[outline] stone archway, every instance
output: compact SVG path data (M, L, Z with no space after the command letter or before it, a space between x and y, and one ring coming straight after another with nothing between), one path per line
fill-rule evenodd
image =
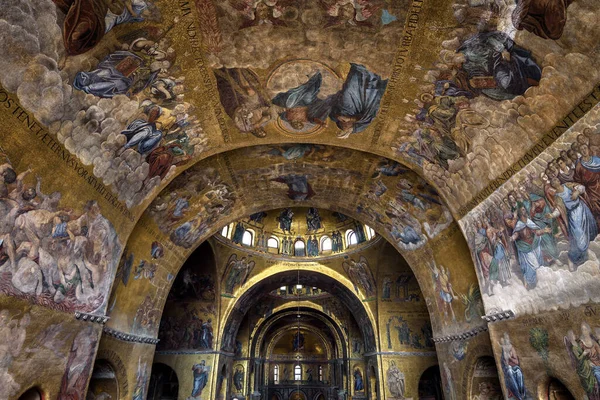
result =
M104 359L97 359L95 362L88 388L88 397L95 399L106 399L110 398L114 399L119 398L119 382L114 368L110 362Z
M547 393L547 400L575 400L574 396L571 393L565 385L559 380L555 378L551 378L548 384Z
M26 391L20 396L18 400L43 400L43 398L40 392L37 388L31 388Z
M288 400L307 400L306 395L302 390L296 390L290 394Z
M153 364L152 369L147 397L148 400L174 400L178 399L179 387L179 380L175 370L174 370L166 364L158 363Z
M440 371L438 365L429 368L422 373L418 386L419 400L443 400L442 389L442 384Z
M477 359L470 379L470 395L469 399L475 400L476 399L498 396L502 396L502 392L498 375L498 371L493 357L489 356L485 356Z

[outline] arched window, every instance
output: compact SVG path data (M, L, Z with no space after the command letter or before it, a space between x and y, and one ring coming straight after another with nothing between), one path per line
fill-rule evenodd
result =
M248 230L246 230L243 235L242 240L242 244L248 246L252 246L253 244L253 235L252 231Z
M296 365L294 368L294 380L297 381L301 381L302 379L302 369L300 365Z
M332 240L327 236L323 236L321 239L321 251L331 251L332 249Z
M269 248L278 249L279 247L279 243L278 239L274 237L270 237L267 242L267 247Z
M358 243L356 233L355 234L354 230L347 230L346 233L346 239L347 247L349 247L357 244Z
M305 245L304 241L300 239L298 239L294 244L294 255L303 257L306 256Z
M223 227L221 231L221 235L226 238L228 237L229 230L229 226L227 225Z
M323 367L320 365L319 364L318 371L318 378L319 382L323 382Z
M273 379L275 384L279 384L279 366L277 365L274 366L273 375Z
M366 225L365 224L366 235L368 240L370 240L374 238L376 234L375 232L370 226Z

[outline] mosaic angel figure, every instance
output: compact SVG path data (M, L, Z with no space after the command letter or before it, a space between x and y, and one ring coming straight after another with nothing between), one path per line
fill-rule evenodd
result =
M376 293L376 287L373 275L368 265L367 259L363 256L361 256L358 262L350 258L342 263L344 270L352 282L355 290L358 294L358 286L364 290L366 298L374 297Z
M255 261L251 261L244 257L238 259L237 254L233 254L229 257L224 275L225 277L225 292L232 295L236 287L244 285L251 273L255 265Z

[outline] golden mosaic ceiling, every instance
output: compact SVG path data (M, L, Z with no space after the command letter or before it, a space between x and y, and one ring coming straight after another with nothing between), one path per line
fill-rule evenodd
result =
M1 16L2 49L0 104L7 121L31 134L3 144L2 151L18 173L28 170L18 155L34 156L30 140L49 152L86 188L70 185L61 210L89 189L103 197L102 210L125 242L140 215L143 223L134 230L163 234L165 248L183 258L220 226L255 212L294 206L315 207L343 213L368 223L405 254L418 248L430 256L442 239L458 237L456 248L464 249L464 239L448 229L575 124L593 140L597 128L592 109L600 99L597 44L600 33L598 3L592 0L561 3L556 14L547 9L537 14L518 3L500 1L286 0L171 1L167 0L131 0L124 9L121 3L40 0L22 7L19 2L6 5ZM178 211L177 201L191 204L185 212ZM43 181L61 186L56 176Z
M531 324L517 321L518 329L489 327L496 355L514 337L531 389L531 371L567 371L563 337L585 318L557 313L598 302L600 201L597 168L600 151L600 3L594 0L20 0L5 2L0 11L0 115L2 119L0 205L1 302L25 339L26 324L28 338L49 338L35 358L15 345L10 375L32 368L18 383L31 382L31 376L62 376L75 356L91 369L95 350L114 339L99 339L102 326L73 329L80 321L68 321L61 337L45 326L82 311L110 317L105 332L142 336L141 343L128 343L127 381L141 399L153 352L140 349L157 336L164 304L184 304L190 294L196 295L194 307L174 307L173 317L214 329L216 341L202 339L202 349L234 351L236 332L260 295L290 284L302 269L301 284L326 290L326 299L304 297L308 313L316 310L307 303L335 298L346 304L365 340L364 352L395 351L389 329L401 329L406 306L419 315L410 319L419 331L430 316L432 336L466 338L484 329L481 314L510 309L518 315L537 315L529 321L536 329L547 312L551 358L532 353ZM383 240L337 258L290 260L259 255L213 240L215 268L178 272L191 253L220 228L256 213L313 207L324 213L339 212L374 228ZM448 397L469 387L453 342L436 344ZM206 397L215 398L217 354L206 359L215 373ZM395 375L397 358L381 359L377 366ZM468 358L489 350L489 342L470 346ZM170 336L162 349L172 350L181 344L178 336ZM579 210L587 229L562 207ZM264 322L269 308L255 307L256 318ZM65 379L78 380L82 398L87 380L65 374ZM539 255L530 254L527 240L534 236ZM266 300L285 302L287 298L265 295ZM405 394L381 386L397 398ZM418 371L410 365L406 377Z
M93 165L94 173L132 208L144 203L160 185L197 160L226 149L254 144L309 141L367 150L407 164L435 184L453 212L462 216L488 187L489 182L517 163L531 148L535 155L554 138L546 136L594 87L596 76L598 24L594 22L595 1L582 0L560 10L567 20L542 16L505 2L355 0L351 1L247 1L243 0L182 2L137 0L120 15L118 6L98 1L99 8L47 0L26 9L9 5L4 14L2 84L8 92L16 93L22 106L36 117L82 164ZM595 105L595 101L581 105L583 113ZM31 118L21 118L33 130Z

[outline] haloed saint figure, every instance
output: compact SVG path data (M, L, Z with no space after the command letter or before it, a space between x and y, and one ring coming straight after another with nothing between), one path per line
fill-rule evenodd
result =
M293 351L302 351L304 348L304 339L305 341L304 334L299 331L295 333L293 340L292 347L293 347Z

